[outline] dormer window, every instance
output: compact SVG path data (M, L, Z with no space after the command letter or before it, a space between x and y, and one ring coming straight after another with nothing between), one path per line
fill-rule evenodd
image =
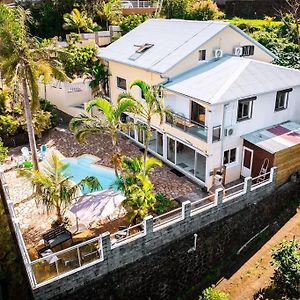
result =
M200 51L199 49L198 56L198 60L201 61L205 61L206 59L206 50L201 49Z

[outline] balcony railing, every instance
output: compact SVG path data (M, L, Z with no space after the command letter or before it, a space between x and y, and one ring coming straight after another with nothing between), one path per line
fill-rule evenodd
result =
M135 8L141 8L150 7L154 7L153 3L150 1L142 1L136 0L138 1L130 1L134 9Z
M194 121L190 120L184 116L175 113L171 113L167 115L166 119L166 123L170 124L170 125L199 138L204 141L207 142L208 133L208 129L207 126L201 124Z

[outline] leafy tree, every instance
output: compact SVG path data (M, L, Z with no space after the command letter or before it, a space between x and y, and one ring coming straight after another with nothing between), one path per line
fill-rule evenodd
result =
M2 75L5 79L8 86L13 85L15 90L19 90L17 96L22 95L23 106L26 118L29 140L34 168L38 170L38 161L33 123L32 120L32 110L34 111L39 107L38 86L37 81L42 74L45 77L57 77L61 79L65 78L65 74L61 71L60 64L53 58L57 50L54 46L45 45L35 38L31 37L28 31L27 23L30 19L29 12L19 7L13 10L2 4L0 6L0 38L2 42L0 45L0 68Z
M92 176L88 176L83 179L77 184L72 180L72 176L68 176L66 169L68 168L68 164L64 164L56 153L52 152L51 154L46 156L42 170L20 170L21 175L26 176L31 179L34 188L36 192L37 200L37 204L45 206L48 213L52 210L56 210L57 224L61 224L63 221L63 217L67 207L76 197L80 195L80 188L87 187L89 188L91 192L98 190L101 186L97 178Z
M160 96L161 91L159 87L153 87L149 86L145 81L137 80L131 83L130 88L135 87L133 86L139 87L141 91L145 101L144 105L138 100L137 100L131 95L127 93L122 93L119 97L119 101L126 99L136 101L137 113L146 120L146 125L144 129L145 144L144 159L144 166L146 166L147 157L148 153L150 139L152 134L151 127L152 120L155 116L159 116L161 122L163 122L166 113L168 113L166 109L164 109L162 99ZM143 171L146 172L146 170Z
M8 148L6 147L4 147L3 143L0 137L0 163L1 163L5 160L8 155Z
M63 64L65 72L71 79L76 76L80 77L86 75L91 74L95 66L94 65L97 58L96 57L97 50L95 45L78 46L74 44L70 44L67 49L67 53L62 53L59 57L59 61Z
M3 137L7 137L13 135L17 132L19 124L18 120L16 120L13 116L9 115L0 115L0 136Z
M149 15L140 15L132 14L134 15L129 15L122 18L121 22L119 25L123 32L123 34L125 34L129 32L144 22L149 18Z
M76 30L79 35L81 30L85 32L93 32L94 30L95 29L100 27L95 23L94 23L92 19L87 16L86 12L81 12L76 8L75 8L70 12L72 13L66 13L63 18L64 18L64 22L63 27L66 30L72 31Z
M108 31L110 23L111 24L117 24L120 22L122 15L121 5L121 1L119 0L108 0L108 2L102 0L102 3L100 8L98 12L98 14L101 19L102 20L106 22L106 28Z
M276 286L279 290L284 292L287 296L292 297L300 297L300 246L298 241L294 239L295 240L289 241L283 240L280 244L279 249L273 249L272 254L272 264L275 268L275 271L273 279Z
M175 18L178 19L185 19L186 17L188 7L190 0L165 0L163 4L163 9L162 11L165 16L169 19Z
M125 112L135 111L136 107L135 101L128 99L121 99L115 107L108 101L105 99L97 98L87 103L86 110L87 114L81 114L78 116L73 118L70 123L70 128L75 134L76 139L79 141L85 141L86 137L91 134L100 133L108 134L111 138L113 148L112 149L112 161L114 166L116 177L119 177L118 170L120 168L122 155L120 150L118 146L119 139L118 138L118 132L124 125L121 120L122 114L127 113ZM97 114L93 117L93 111L97 109Z
M204 290L202 294L199 299L200 300L229 300L229 295L226 293L222 291L220 291L213 286Z
M220 11L216 3L212 0L199 0L195 1L191 1L188 8L187 15L187 19L196 20L206 21L208 20L221 19L224 15L224 13Z

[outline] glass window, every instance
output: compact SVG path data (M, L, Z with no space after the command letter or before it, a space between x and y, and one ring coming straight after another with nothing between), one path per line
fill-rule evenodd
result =
M250 98L252 99L248 99L240 100L238 103L238 107L237 120L240 121L252 118L252 112L253 104L253 100L257 98Z
M220 141L221 137L221 126L217 126L213 127L213 142Z
M254 46L252 45L247 45L242 47L243 50L242 55L245 56L250 56L254 55Z
M172 162L175 163L175 144L176 144L175 140L172 139L168 137L167 140L167 159Z
M142 123L138 122L137 129L137 134L138 142L141 142L139 143L144 144L144 133L145 129L144 126L146 126Z
M156 152L157 136L157 131L155 129L151 128L151 136L149 142L149 149L150 149L155 152Z
M124 78L118 77L117 78L117 87L123 90L127 90L126 80Z
M195 175L196 177L204 182L205 182L206 176L206 157L198 153L196 153L196 164Z
M224 165L232 163L236 161L236 148L232 149L224 151L223 162Z
M161 155L162 157L163 155L163 134L159 132L157 132L157 153Z
M182 143L178 141L177 140L176 152L177 150L176 165L188 172L194 175L195 150L194 150Z
M200 60L198 61L202 61L206 60L206 50L199 50L198 54L199 53L198 59Z
M290 90L280 91L278 91L276 96L275 111L283 110L287 108L288 106L289 93L293 90L291 88Z

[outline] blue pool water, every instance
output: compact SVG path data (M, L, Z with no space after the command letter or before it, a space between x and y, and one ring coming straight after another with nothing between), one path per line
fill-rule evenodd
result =
M94 164L97 160L97 158L91 155L84 155L77 158L67 158L62 160L63 163L67 163L68 167L65 172L66 175L71 176L73 181L77 183L87 176L93 176L97 178L101 184L103 189L108 189L114 183L115 179L115 175L114 170L104 167L98 166ZM85 193L89 192L88 188L84 188L83 191Z

